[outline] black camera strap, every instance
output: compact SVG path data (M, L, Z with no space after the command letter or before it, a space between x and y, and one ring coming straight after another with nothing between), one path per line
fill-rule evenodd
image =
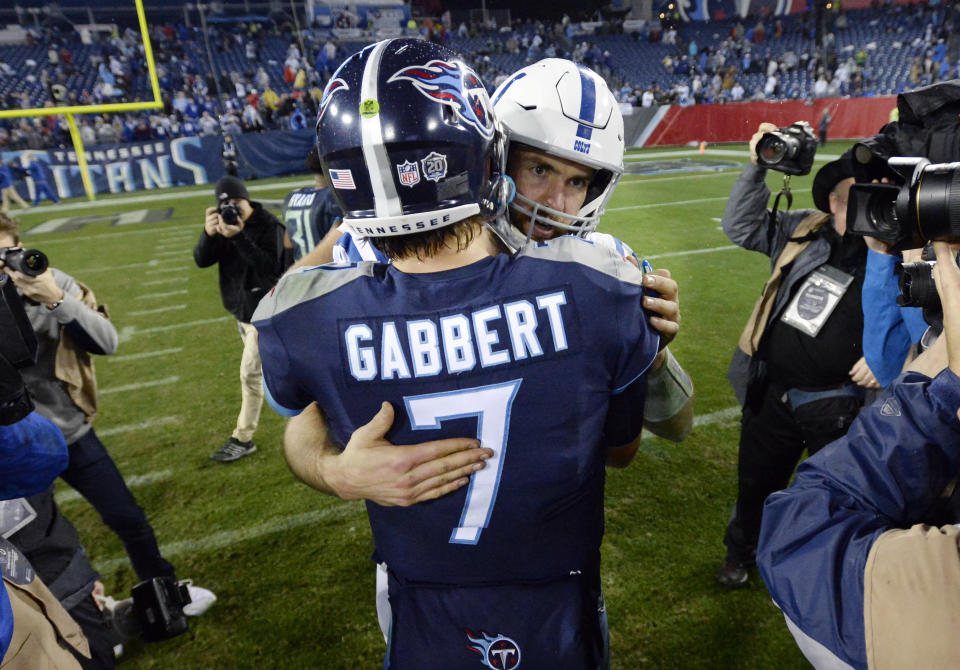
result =
M772 209L770 211L770 223L772 227L775 223L776 219L776 214L778 210L781 197L784 197L786 202L786 209L789 210L792 206L793 200L793 196L790 190L790 175L784 174L784 184L780 192L776 195Z

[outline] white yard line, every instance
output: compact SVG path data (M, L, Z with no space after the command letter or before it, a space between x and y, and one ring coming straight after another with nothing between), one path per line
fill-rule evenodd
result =
M186 308L186 304L178 304L180 305L175 305L145 310L132 311L127 313L128 316L140 316L160 313L177 310L181 310Z
M154 259L149 261L115 266L102 266L75 270L74 273L81 276L97 272L121 270L149 267L157 267L164 263L179 262L180 259L170 259L162 260Z
M137 299L149 299L167 297L177 295L182 295L188 293L188 289L179 290L159 293L145 294L138 296L137 295Z
M741 413L741 406L734 406L703 415L695 416L693 423L695 427L701 427L731 420L739 417ZM642 439L645 440L657 437L648 431L644 431Z
M125 480L128 487L133 488L138 486L147 485L172 478L173 474L172 470L167 470L141 475L135 475L130 477ZM55 494L55 501L60 505L79 499L83 496L73 489L66 489ZM106 434L105 432L99 435Z
M143 274L148 275L160 274L164 273L181 272L190 269L186 266L178 266L176 267L168 268L156 270L149 270L144 272ZM173 260L180 260L178 259L170 259Z
M655 208L696 204L709 202L724 201L728 200L728 196L720 196L716 197L678 201L672 201L657 203L649 203L640 205L636 205L608 208L605 212L611 212L644 209L651 209Z
M141 328L134 326L125 326L120 330L119 337L119 342L125 342L134 336L138 335L149 334L184 328L190 328L196 326L209 324L223 321L234 320L231 316L220 317L197 320L193 321L146 328Z
M99 390L99 394L102 395L133 391L160 386L168 385L177 383L179 380L179 376L172 376L161 379L142 382L104 389Z
M140 283L141 286L150 286L166 284L175 283L181 283L187 281L187 277L173 277L173 278L154 280L149 281Z
M639 175L635 175L631 174L629 179L621 178L617 186L628 184L642 184L687 179L694 177L700 178L722 176L733 176L740 169L724 169L711 172L700 172L700 171L678 174L673 176L663 177L643 178Z
M154 202L161 202L166 200L202 197L212 199L213 193L212 185L207 189L200 189L179 191L172 193L167 193L147 195L135 195L91 201L79 201L72 203L62 203L58 205L42 206L30 209L28 213L56 213L73 210L80 210L115 205ZM247 191L254 192L292 190L306 186L313 186L315 181L311 179L272 184L265 184L247 185Z
M105 360L109 362L135 360L178 353L183 350L183 347L177 347L133 354L121 355L114 355L105 357Z
M655 161L665 157L680 157L701 155L698 148L689 148L629 154L624 156L624 162L634 162ZM748 159L750 154L748 149L733 149L707 148L702 155L713 156L735 157ZM815 162L826 162L838 159L840 155L816 153Z
M189 226L185 225L160 227L148 229L121 231L123 232L101 233L76 237L68 236L57 239L43 239L41 243L45 246L52 244L83 241L97 240L121 236L141 234L152 234L163 233L168 231L182 229L191 231L195 229L195 224L190 224Z
M180 250L166 251L157 251L155 255L158 256L179 256L188 255L192 253L192 249L178 249Z
M179 423L182 419L178 416L166 416L148 419L135 424L128 424L102 430L97 432L98 437L103 437L156 427L157 426ZM156 475L160 473L152 473Z
M343 502L326 508L269 520L263 523L234 530L209 534L197 539L180 541L163 544L160 548L162 555L168 559L186 555L191 556L199 552L210 552L226 548L242 542L253 540L279 532L330 521L362 516L365 512L365 508L360 502ZM128 564L128 559L124 557L95 561L94 568L103 573L109 573L117 568Z
M741 413L741 406L734 406L703 415L695 416L694 421L694 426L699 427L727 421L739 417Z
M702 254L728 250L739 249L740 247L733 245L725 245L725 246L705 248L681 251L664 253L646 256L648 260L681 256Z

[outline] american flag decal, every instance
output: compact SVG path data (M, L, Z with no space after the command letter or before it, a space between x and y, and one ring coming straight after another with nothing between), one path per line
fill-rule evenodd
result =
M344 169L336 170L332 169L329 170L332 186L335 188L343 190L355 190L356 188L353 178L352 173L350 169Z

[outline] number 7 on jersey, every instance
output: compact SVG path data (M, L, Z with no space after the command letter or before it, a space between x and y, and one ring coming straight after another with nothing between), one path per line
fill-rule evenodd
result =
M477 544L483 529L487 527L497 495L506 451L511 407L522 380L518 379L504 383L445 392L404 397L404 401L413 430L439 429L442 421L477 416L478 423L476 436L483 446L493 451L484 468L472 475L459 525L453 529L449 542L459 544Z

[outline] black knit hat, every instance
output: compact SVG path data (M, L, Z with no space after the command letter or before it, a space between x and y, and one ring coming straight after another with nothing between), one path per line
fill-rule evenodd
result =
M318 147L314 145L305 160L305 168L310 172L316 174L323 174L323 166L320 160Z
M217 202L221 202L231 199L241 199L250 200L249 194L245 186L241 180L230 175L222 177L216 184L215 189L215 194Z
M840 181L855 176L855 165L852 150L847 150L838 159L824 165L815 175L812 187L813 200L816 207L827 214L831 213L829 195Z

